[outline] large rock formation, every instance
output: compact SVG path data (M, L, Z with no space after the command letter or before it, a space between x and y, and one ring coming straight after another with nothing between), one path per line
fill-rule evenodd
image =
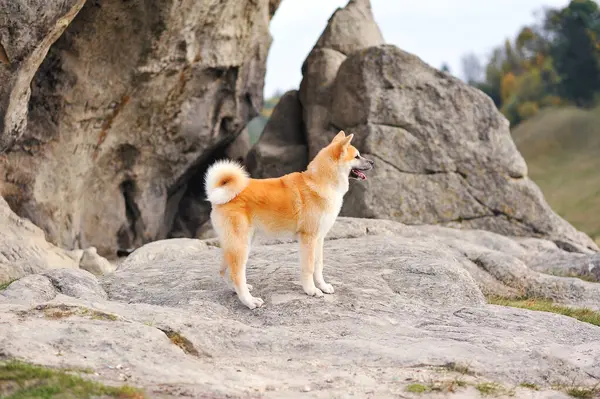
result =
M347 7L336 12L304 63L300 95L310 160L341 129L356 136L353 143L364 155L375 160L375 166L367 181L352 182L342 209L342 215L369 218L391 219L410 224L435 224L465 228L478 228L512 236L545 237L570 250L585 252L599 250L595 243L553 212L538 188L527 176L527 166L511 138L508 122L485 94L453 77L429 66L418 58L391 45L385 45L373 18L368 1L350 1ZM264 159L261 167L265 172L260 177L272 177L280 173L273 165L280 163L280 159ZM286 115L287 107L274 109L272 118L278 120L294 120ZM266 145L259 141L253 152L263 152ZM300 121L295 129L303 128Z
M355 51L371 46L383 44L384 40L378 26L374 20L369 0L350 0L346 7L337 9L330 19L324 31L302 66L303 79L300 86L300 97L309 149L309 159L314 158L318 151L329 143L337 132L331 122L332 88L339 68L347 55Z
M6 151L0 160L0 193L20 216L27 217L43 229L51 242L68 249L97 247L100 254L113 256L117 249L135 247L152 240L167 237L179 212L182 198L201 196L200 174L208 161L227 147L261 107L266 55L271 41L267 26L281 0L261 0L248 2L211 0L193 1L58 1L49 5L44 1L15 1L0 0L0 40L3 57L0 63L0 120L0 151Z
M39 273L53 269L73 269L80 268L97 275L113 272L115 267L107 260L97 254L96 249L92 247L81 250L66 251L47 242L43 231L28 220L21 218L11 211L4 199L0 196L0 285L33 273Z
M258 142L250 151L246 159L246 166L252 177L261 178L282 176L289 173L305 169L308 164L308 150L302 116L302 109L297 91L293 90L286 93L281 97Z
M560 303L600 309L600 284L539 273L528 266L552 258L562 258L566 266L581 255L565 252L549 241L537 239L511 239L490 232L458 230L436 226L413 227L387 221L339 219L325 244L325 272L337 292L319 299L304 295L299 282L298 244L264 242L251 250L248 278L266 306L249 312L219 277L220 251L209 241L178 239L154 242L135 251L114 273L99 280L88 273L76 270L54 271L22 278L0 293L0 352L3 356L72 370L91 369L94 373L85 375L113 383L126 382L144 388L150 397L272 398L313 397L418 397L405 390L414 382L457 398L481 397L476 387L489 387L497 397L538 398L567 398L565 391L577 385L591 391L600 375L599 327L555 314L487 305L483 295L549 297ZM539 388L534 391L519 385Z

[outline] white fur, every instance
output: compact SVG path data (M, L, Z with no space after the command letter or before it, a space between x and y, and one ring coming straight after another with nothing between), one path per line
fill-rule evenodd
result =
M218 205L227 203L236 197L247 185L249 181L249 176L246 170L238 162L226 159L215 162L215 163L210 166L205 175L205 188L207 196L207 200L214 204ZM215 187L217 185L224 175L230 175L228 174L234 175L236 180L238 180L243 184L236 184L235 187Z

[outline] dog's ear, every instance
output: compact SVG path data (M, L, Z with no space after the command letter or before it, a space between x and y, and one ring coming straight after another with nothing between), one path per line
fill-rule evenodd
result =
M340 141L340 145L345 149L350 143L353 138L353 134L351 134L347 136Z
M346 133L342 130L340 130L340 132L333 138L332 143L333 143L337 142L346 137L345 134Z

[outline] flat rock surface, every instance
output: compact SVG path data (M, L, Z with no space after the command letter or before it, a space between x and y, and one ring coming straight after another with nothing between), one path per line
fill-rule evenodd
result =
M531 289L545 289L567 303L600 302L595 283L533 271L526 263L536 252L568 255L549 241L524 242L492 233L427 226L416 228L393 222L340 218L325 245L325 278L335 286L335 294L316 299L304 295L300 286L297 244L258 239L249 258L248 276L254 295L265 299L264 307L249 312L219 277L220 249L210 240L175 239L150 243L131 254L114 273L99 279L82 270L24 277L0 293L0 352L5 357L14 357L51 366L91 368L96 374L91 377L114 383L123 382L144 387L150 397L263 397L267 398L310 397L417 397L405 390L410 383L455 385L449 397L480 397L477 385L488 381L500 384L499 396L542 398L569 397L556 386L593 386L600 376L600 328L566 316L488 305L482 292L521 289L515 281L526 280ZM540 392L520 387L520 383L537 384Z

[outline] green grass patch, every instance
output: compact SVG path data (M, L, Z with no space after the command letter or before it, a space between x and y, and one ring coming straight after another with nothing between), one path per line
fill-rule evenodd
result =
M596 388L575 387L567 389L566 393L570 396L576 398L584 399L588 399L597 398L600 394L600 390Z
M405 388L407 392L418 394L421 394L433 392L440 393L451 393L456 391L467 386L467 382L457 379L451 380L431 381L427 383L414 383L410 384Z
M540 388L536 384L524 382L520 384L520 387L529 389L538 391Z
M19 361L12 360L0 363L0 396L9 399L52 398L89 398L101 396L124 399L140 399L145 397L141 390L127 385L119 387L107 386L97 382L87 380L63 370L58 370L34 365Z
M416 383L414 383L407 386L406 389L407 392L421 394L430 391L429 387L426 386L422 384Z
M475 385L477 386L474 387L484 396L497 395L501 394L504 390L504 388L500 385L496 383L486 382Z
M537 311L547 312L559 314L577 319L577 320L598 326L600 326L600 312L585 308L573 308L559 305L555 305L552 301L543 299L510 299L495 297L488 297L488 302L491 304L526 309Z
M60 304L58 305L42 305L37 307L36 310L41 310L46 318L56 320L76 316L88 317L94 320L111 321L116 321L120 318L116 315L97 310L90 309L83 307Z
M13 280L8 280L10 281L0 283L0 291L5 290L11 284L15 281L17 280L15 279Z

